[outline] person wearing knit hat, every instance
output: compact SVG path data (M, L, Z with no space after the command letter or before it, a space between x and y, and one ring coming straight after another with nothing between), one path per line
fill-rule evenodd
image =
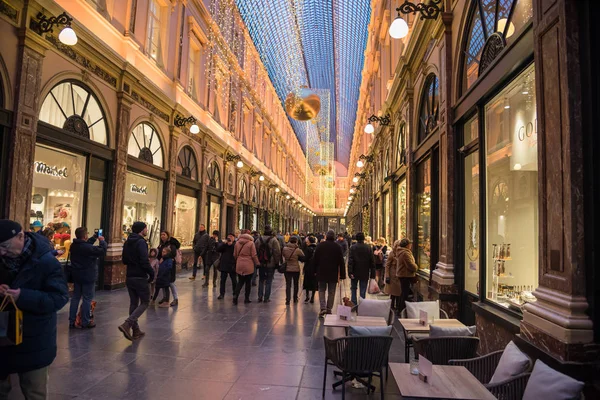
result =
M20 345L0 346L0 399L6 399L11 389L10 374L18 374L21 388L25 398L47 398L48 368L56 357L57 345L57 313L68 301L68 289L61 265L52 254L49 242L41 235L30 232L24 232L20 224L10 220L0 220L0 302L10 295L23 314L23 326L26 332Z
M327 232L325 241L318 244L314 254L314 263L317 275L320 305L321 309L319 317L323 317L327 314L331 314L335 296L336 288L339 280L346 280L346 271L345 262L341 247L335 243L336 233L332 230Z
M138 339L146 334L140 330L138 323L138 318L145 312L149 305L150 299L150 289L149 285L154 279L154 270L150 263L148 253L148 245L144 237L147 235L148 231L147 225L143 222L139 221L132 224L132 232L129 236L123 247L122 257L123 263L127 266L126 273L126 285L130 299L129 316L123 324L118 327L118 328L128 340L132 340Z

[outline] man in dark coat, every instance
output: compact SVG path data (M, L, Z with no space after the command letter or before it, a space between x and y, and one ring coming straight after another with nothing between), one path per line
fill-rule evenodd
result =
M192 277L188 278L193 281L196 277L198 266L198 259L201 258L204 266L206 265L206 257L208 249L209 236L206 231L206 228L204 224L200 224L200 229L195 235L193 239L193 247L194 255L193 272Z
M343 255L346 260L348 256L348 254L349 246L342 233L339 233L337 236L337 240L336 242L340 247L342 250Z
M0 346L0 398L6 399L11 389L9 374L18 373L21 389L26 399L47 398L48 367L56 357L57 313L68 301L68 288L61 265L52 254L48 240L39 235L23 232L19 223L9 220L0 220L0 301L4 300L4 296L9 295L15 300L17 306L23 313L23 342L16 346Z
M365 298L371 269L375 267L375 261L372 249L370 246L364 243L365 239L364 233L360 232L356 234L357 243L351 246L349 253L348 266L348 271L351 281L351 300L354 304L358 304L357 299L357 286L360 285L360 297L364 299Z
M220 294L218 300L223 299L225 294L227 277L230 277L232 284L232 291L234 291L237 285L236 262L234 257L235 235L231 233L227 235L226 242L220 242L217 248L217 252L221 254L220 258L219 267L221 272L220 287Z
M341 248L335 241L336 234L331 230L327 232L325 241L318 244L314 256L314 264L317 271L317 277L321 310L319 316L323 318L325 314L331 314L335 296L338 279L342 280L346 279L346 272L344 259ZM327 291L327 298L325 297Z
M149 283L153 281L154 277L154 270L150 264L148 254L148 244L144 238L148 232L148 228L144 222L135 222L132 226L132 232L129 236L123 247L122 260L127 267L126 274L126 284L130 299L129 316L123 324L118 327L118 328L128 340L137 339L146 334L140 330L138 323L138 318L145 312L148 307L150 299L150 290Z
M220 233L218 230L214 230L211 237L209 237L205 259L204 270L204 275L205 281L202 287L209 287L209 280L210 270L212 266L213 268L213 287L216 288L217 277L218 273L216 268L213 267L214 264L219 258L219 254L217 251L217 247L221 244Z
M103 236L88 238L88 233L86 227L80 227L75 230L75 238L70 248L70 258L74 287L74 291L71 300L69 319L69 324L70 328L94 328L96 323L90 322L90 313L91 303L93 299L95 283L97 276L97 259L105 254L107 249L107 245ZM77 326L75 323L80 300L83 296L83 300L81 306L81 325ZM99 246L93 246L97 238L99 241Z
M264 229L264 235L255 240L255 244L260 263L260 267L258 269L259 280L258 293L258 302L270 302L270 298L272 283L274 276L275 270L279 265L281 261L281 249L279 240L274 236L270 225L266 225ZM270 256L268 260L262 260L260 259L263 254ZM261 251L261 247L266 246L264 249L269 251Z

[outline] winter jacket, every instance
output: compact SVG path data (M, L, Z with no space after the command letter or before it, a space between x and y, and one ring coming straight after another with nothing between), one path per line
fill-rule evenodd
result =
M280 234L279 233L276 237L280 245L280 250L282 250L285 245L284 241L284 237Z
M209 237L205 229L204 231L200 231L196 233L193 239L193 249L196 254L202 256L204 260L204 258L208 249L208 243Z
M169 257L167 258L163 258L159 265L158 274L156 280L156 287L161 288L168 287L171 282L171 271L175 268L174 264L174 260Z
M388 256L386 264L386 276L390 277L395 276L399 278L411 277L415 277L418 268L411 250L400 246L398 242L394 244L393 250Z
M158 259L156 258L151 258L150 260L150 264L154 271L154 278L152 283L156 283L156 280L158 275L159 265L160 263Z
M314 262L317 272L317 278L319 282L337 282L339 276L339 279L346 279L346 273L345 263L341 248L334 240L327 240L317 245L314 256Z
M4 379L8 374L26 372L42 368L51 364L56 357L57 313L68 301L68 288L61 265L52 254L48 240L39 235L31 233L25 233L32 241L31 245L32 255L24 261L14 276L0 258L0 284L6 284L15 289L21 289L20 296L16 302L17 306L23 313L23 342L17 346L6 346L0 347L0 379Z
M210 235L208 242L206 257L207 265L210 266L217 260L219 259L220 253L217 252L217 248L220 243L221 243L220 239L218 240L214 239L214 237Z
M140 235L135 233L131 233L128 238L123 247L122 257L123 263L127 266L126 273L126 278L146 278L151 282L154 278L154 271L150 264L148 254L148 246L144 238Z
M382 268L387 258L387 250L388 250L387 246L380 247L378 246L373 246L373 251L375 259L375 263L377 267L378 268ZM375 255L375 251L379 250L380 248L383 258L380 262L378 255Z
M314 256L317 245L315 244L309 244L306 248L305 252L304 263L304 267L303 274L307 277L316 277L316 270L314 260Z
M304 261L305 259L304 253L299 248L297 244L293 243L289 243L283 248L282 255L286 262L287 267L286 268L286 272L300 272L300 268L299 261Z
M92 244L97 240L93 237L87 241L79 239L74 239L70 249L70 261L72 269L73 283L86 284L95 283L97 276L97 259L105 254L108 247L106 241L101 241L97 247Z
M169 237L165 243L161 241L157 249L158 253L157 257L159 261L162 259L162 253L163 249L167 246L171 246L172 253L173 257L175 256L176 252L180 247L181 245L179 241L175 238L173 237Z
M373 253L370 246L369 246L363 242L359 242L351 246L349 253L348 266L348 274L359 280L368 280L370 269L375 268L375 261Z
M235 241L231 246L226 242L221 242L217 248L217 251L221 254L220 259L219 270L223 272L235 272L236 268L236 262L234 256Z
M336 240L336 242L340 247L345 258L346 255L347 257L348 249L349 249L348 244L346 240Z
M277 238L272 236L264 235L255 240L255 246L258 255L261 244L261 241L268 245L270 249L271 257L269 261L266 266L269 267L274 267L278 266L281 261L281 250L280 244Z
M259 265L256 249L251 235L247 234L241 234L234 247L234 257L236 260L236 272L240 275L249 275L254 273L255 266Z

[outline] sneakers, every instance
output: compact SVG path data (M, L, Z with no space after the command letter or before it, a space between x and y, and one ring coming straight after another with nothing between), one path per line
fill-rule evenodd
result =
M224 295L219 295L217 298L218 300L222 300L224 297Z
M74 323L70 323L69 325L69 329L82 329L82 326Z
M178 299L174 299L170 304L171 307L178 306Z
M190 277L189 278L190 281L195 281L196 279L196 277L192 276Z
M131 331L132 326L128 320L126 320L123 324L118 327L119 331L123 334L125 338L131 341L133 341L133 337Z
M319 313L319 318L324 318L327 313L327 310L321 310Z

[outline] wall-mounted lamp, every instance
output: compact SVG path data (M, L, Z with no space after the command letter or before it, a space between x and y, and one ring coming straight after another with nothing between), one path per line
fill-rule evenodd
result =
M177 127L181 128L187 125L188 124L192 124L189 129L190 133L194 134L198 134L200 131L199 127L196 123L196 118L192 116L185 118L180 115L177 115L174 120L174 125Z
M381 125L382 126L388 126L391 122L391 120L389 114L384 115L386 116L382 116L380 117L375 115L371 115L368 119L368 123L365 127L364 132L368 134L372 134L375 130L373 123L377 123Z
M374 158L374 157L372 154L367 156L363 155L360 156L356 164L357 167L360 168L364 167L365 163L368 162L373 162Z
M72 20L74 19L64 12L56 17L53 16L49 18L45 16L42 12L37 14L37 20L31 20L30 27L41 35L48 32L53 32L54 26L65 26L59 34L58 38L63 44L71 46L76 44L78 40L76 33L71 27Z
M234 155L230 153L227 153L225 156L226 161L231 162L236 161L236 167L238 168L242 168L244 164L243 163L241 160L241 156L238 154L239 155Z
M408 35L409 29L407 22L402 18L400 14L415 14L418 12L421 14L420 19L436 19L442 10L442 6L440 6L443 0L432 0L426 3L421 3L415 4L407 0L395 10L399 13L390 26L389 31L390 36L395 39L401 39Z

